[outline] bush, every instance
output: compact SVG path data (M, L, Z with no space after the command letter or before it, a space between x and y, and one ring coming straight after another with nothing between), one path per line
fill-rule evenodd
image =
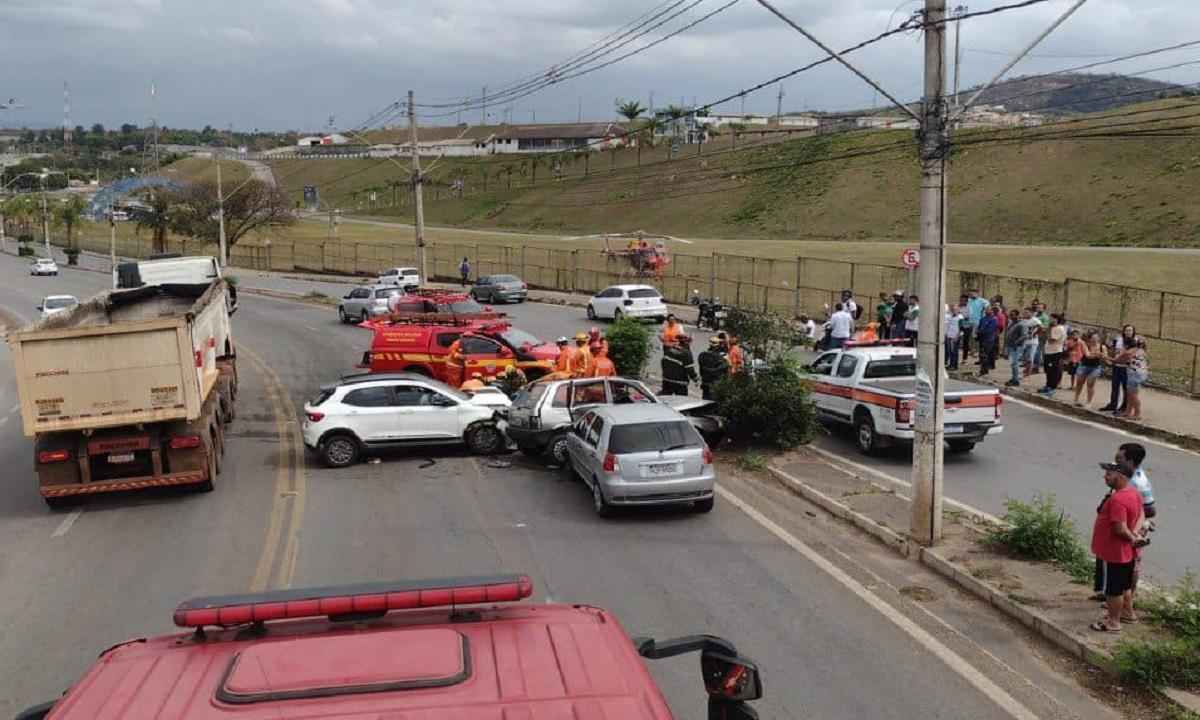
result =
M736 440L763 442L786 449L805 443L812 437L816 421L814 408L810 400L807 385L802 379L794 362L780 358L766 369L753 372L741 372L719 382L713 389L720 413L727 419L730 437Z
M755 472L765 470L768 465L768 461L766 457L760 453L748 451L738 456L736 462L737 466L744 470Z
M23 243L18 246L18 256L31 256L35 255L35 250L27 244Z
M613 322L605 335L609 348L608 354L620 376L632 378L640 378L650 355L651 331L639 320L622 316Z
M1001 548L1017 557L1037 561L1054 562L1068 572L1076 582L1090 582L1094 571L1094 562L1089 552L1080 541L1073 522L1056 504L1054 495L1037 495L1031 504L1012 499L1005 503L1006 512L1003 518L1007 525L990 530L986 542L990 545Z
M1139 607L1146 619L1169 630L1178 636L1200 644L1200 588L1197 584L1197 576L1188 572L1168 593L1143 594L1139 596Z
M1158 688L1168 686L1186 689L1200 688L1200 642L1183 639L1166 641L1127 641L1118 645L1114 654L1114 663L1119 676L1124 679L1147 687Z

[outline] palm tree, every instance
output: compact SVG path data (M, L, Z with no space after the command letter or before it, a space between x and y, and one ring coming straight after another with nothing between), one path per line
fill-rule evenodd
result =
M617 113L625 118L632 124L642 113L646 111L645 107L635 100L631 101L625 101L619 98L616 105Z
M166 251L167 234L172 222L175 199L173 194L160 189L147 192L143 197L146 206L134 209L133 218L138 232L144 229L152 232L152 252L161 253Z
M66 234L66 248L75 249L73 240L74 230L80 222L84 213L86 206L82 198L78 195L71 195L68 200L57 208L55 220L65 228Z

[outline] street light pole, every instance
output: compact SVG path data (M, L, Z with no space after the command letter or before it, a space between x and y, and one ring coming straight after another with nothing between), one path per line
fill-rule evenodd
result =
M910 534L918 543L935 546L942 538L942 518L944 455L944 413L945 359L942 329L945 309L946 173L949 139L947 130L945 20L946 0L925 0L925 87L920 139L921 183L920 264L918 272L919 326L912 482L913 488Z
M41 177L42 187L42 205L43 225L44 241L46 253L48 258L52 258L48 224L48 214L46 193L45 184L45 178Z
M218 156L217 163L217 182L218 204L219 242L219 262L222 268L226 268L228 264L227 249L227 243L223 205L224 199L222 181L221 162Z
M420 273L421 282L428 282L424 234L423 194L422 188L423 180L421 171L414 98L413 91L409 90L408 95L408 112L409 116L414 192L416 258Z

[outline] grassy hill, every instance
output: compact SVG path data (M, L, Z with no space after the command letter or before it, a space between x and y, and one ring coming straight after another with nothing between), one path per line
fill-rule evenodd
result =
M638 168L635 149L544 158L497 156L485 159L444 159L435 163L425 195L426 218L431 224L577 234L638 228L684 237L911 241L917 237L919 172L912 132L896 131L763 139L721 137L696 156L696 146L683 146L680 158L668 159L668 148L645 149ZM950 236L953 242L1039 245L1043 244L1200 247L1200 204L1194 200L1200 177L1200 101L1184 98L1144 104L1024 130L969 130L958 133L949 172ZM367 159L286 161L274 164L276 176L298 199L305 184L319 185L323 203L357 213L410 218L407 162ZM457 177L466 183L460 198L447 185ZM555 160L562 179L552 177Z
M1114 74L1057 73L1045 75L1018 76L986 90L978 101L984 104L1003 105L1011 111L1027 111L1054 114L1090 113L1105 111L1125 106L1132 102L1151 101L1185 93L1183 86L1146 78ZM977 88L961 92L963 101L973 96Z

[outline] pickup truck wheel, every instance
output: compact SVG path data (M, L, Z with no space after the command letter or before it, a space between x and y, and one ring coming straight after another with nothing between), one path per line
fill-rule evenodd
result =
M868 455L872 455L878 452L879 448L879 438L874 427L873 421L869 415L863 413L858 416L855 422L855 433L856 443L862 453Z
M715 497L711 497L707 499L696 501L693 505L693 510L697 513L702 514L711 512L714 507L715 501Z
M493 422L479 422L469 427L464 435L464 440L469 449L476 454L485 455L497 454L504 446L503 436L499 429Z
M545 451L546 449L535 446L525 445L519 447L520 452L526 456L535 458L541 456Z
M597 516L603 518L610 517L613 512L613 508L604 497L603 492L597 479L593 479L591 486L593 498L593 506Z
M45 497L43 498L48 508L55 511L63 511L74 508L79 502L79 498L72 496L65 496L61 497Z
M954 453L970 453L974 448L977 442L970 440L950 440L948 443L950 450Z
M595 320L597 317L596 313L592 305L589 304L586 309L586 315L589 320Z
M568 440L565 432L560 432L552 437L545 450L547 458L552 463L560 465L568 463Z
M349 435L342 434L330 437L323 444L321 450L322 461L330 468L343 468L354 464L358 459L361 452L361 448L357 440Z

